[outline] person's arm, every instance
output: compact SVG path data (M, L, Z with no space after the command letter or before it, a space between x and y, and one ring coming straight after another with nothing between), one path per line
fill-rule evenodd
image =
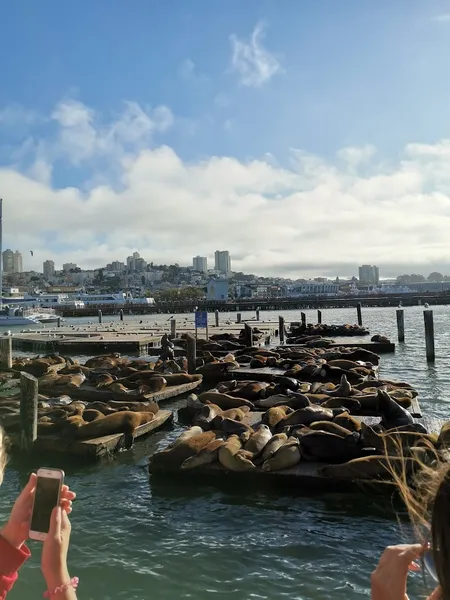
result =
M23 545L19 548L14 547L7 539L8 534L5 527L5 529L0 531L0 600L4 600L7 594L12 588L18 576L17 571L30 556L30 552L27 546Z

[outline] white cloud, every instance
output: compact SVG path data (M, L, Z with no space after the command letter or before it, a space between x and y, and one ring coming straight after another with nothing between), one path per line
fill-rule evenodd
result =
M17 125L24 126L28 126L34 124L42 119L35 111L28 110L17 104L11 104L0 108L0 123L1 127L8 126L16 127Z
M271 79L275 74L283 71L281 64L276 57L263 47L262 42L264 35L264 26L261 22L256 25L249 42L244 41L240 39L234 34L230 36L230 40L232 48L232 57L231 62L232 70L239 74L241 83L246 86L258 87Z
M53 258L57 264L73 260L85 268L100 266L114 259L122 260L136 249L150 262L188 264L196 254L212 257L217 248L229 248L235 270L297 277L324 274L355 274L358 263L380 264L382 275L405 272L440 270L448 273L450 214L450 139L431 144L412 143L406 146L400 160L388 166L373 163L373 148L343 148L338 155L347 161L342 165L294 148L288 166L281 166L272 155L246 161L229 156L213 156L184 162L171 146L154 144L153 134L170 126L173 117L169 109L163 107L149 111L134 103L126 103L124 113L109 123L80 103L64 101L53 112L57 143L69 162L85 161L88 166L99 155L114 169L115 179L109 178L108 169L101 172L101 179L90 171L78 186L59 188L52 184L52 172L57 170L56 157L44 153L43 148L54 147L54 140L37 140L31 148L38 149L32 166L21 170L15 165L0 168L0 186L4 200L5 244L23 250L27 268L41 269L43 260ZM364 158L364 174L348 165L360 165ZM34 258L26 254L30 248L34 250Z
M440 22L442 23L446 22L450 22L450 13L447 13L438 15L432 17L432 21Z
M337 155L341 159L347 163L351 167L355 168L362 164L368 163L374 155L376 150L372 145L365 145L360 147L345 147L338 151Z

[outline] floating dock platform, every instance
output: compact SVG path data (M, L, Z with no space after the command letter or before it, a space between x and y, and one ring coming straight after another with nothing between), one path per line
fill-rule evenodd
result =
M99 459L104 456L111 454L123 448L124 435L120 433L87 440L77 440L68 445L58 436L42 436L37 438L33 446L33 452L46 452L62 454L68 457L73 456L93 461ZM133 437L135 440L156 431L164 426L172 423L173 419L173 412L166 410L160 410L151 422L142 425L136 429ZM15 445L14 437L12 437L13 449Z

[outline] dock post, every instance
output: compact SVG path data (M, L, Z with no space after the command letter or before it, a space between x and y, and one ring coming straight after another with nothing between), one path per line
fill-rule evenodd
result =
M320 309L318 309L317 312L318 322L317 320L318 324L320 324L322 323L322 313Z
M241 313L237 313L237 323L241 323Z
M196 369L196 341L195 337L191 334L187 334L187 350L188 370L189 374L195 373Z
M28 450L32 448L34 442L37 438L38 395L38 380L33 376L25 372L21 372L20 377L20 416L21 432L20 445L22 450Z
M426 345L426 357L428 362L435 362L435 352L434 333L433 310L424 310L425 339Z
M0 370L8 370L12 368L12 338L9 336L2 336L0 339Z
M402 309L397 309L396 312L397 321L398 341L400 342L404 342L405 340L404 319L404 310Z
M119 312L119 317L120 321L123 321L124 319L124 312L122 308Z
M362 319L361 304L359 301L357 304L357 316L358 324L361 328L362 324Z
M217 308L215 311L215 326L218 327L219 327L219 311Z
M258 309L260 308L256 309L256 321L259 321L260 319L260 309Z
M172 319L171 322L171 337L174 338L176 337L176 319Z
M245 323L244 328L244 343L246 347L250 347L253 346L253 331L251 326Z
M305 327L306 327L306 314L303 312L301 312L301 318L302 326Z
M280 316L279 317L279 335L280 343L283 344L284 344L284 338L285 330L284 317Z
M98 310L98 322L101 323L102 323L102 311L100 310Z
M61 326L61 317L58 317L57 320L57 327L60 328Z

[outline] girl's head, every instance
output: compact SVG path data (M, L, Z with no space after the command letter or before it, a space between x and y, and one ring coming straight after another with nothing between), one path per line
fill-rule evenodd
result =
M8 458L7 451L7 440L6 435L4 429L0 426L0 486L3 481L4 473Z

